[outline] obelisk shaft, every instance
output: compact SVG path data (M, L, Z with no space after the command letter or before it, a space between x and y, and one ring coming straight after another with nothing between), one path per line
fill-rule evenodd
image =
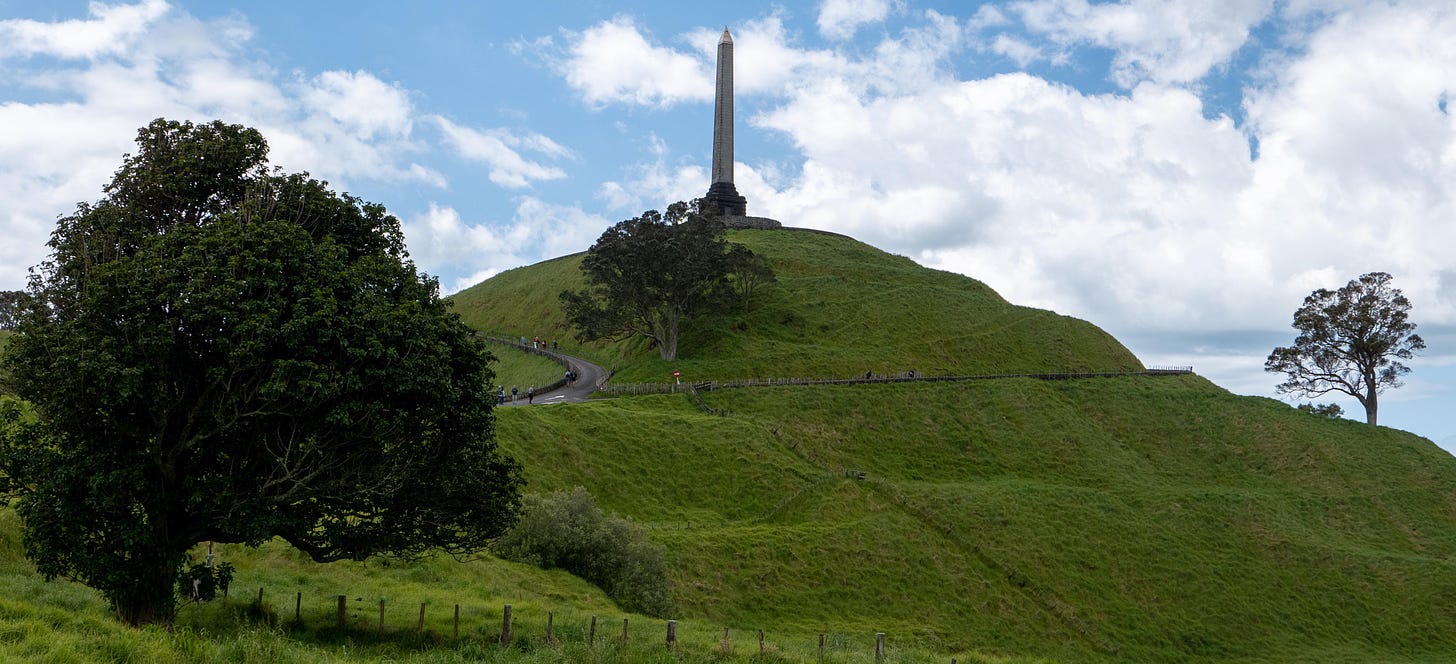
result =
M717 73L714 118L714 144L712 163L712 183L724 182L733 183L734 154L733 41L726 27L718 44L717 59Z
M746 216L746 199L739 195L734 184L734 111L733 88L733 40L726 26L718 44L717 63L717 78L715 98L712 167L712 177L709 190L704 198L705 208L712 213L730 216Z

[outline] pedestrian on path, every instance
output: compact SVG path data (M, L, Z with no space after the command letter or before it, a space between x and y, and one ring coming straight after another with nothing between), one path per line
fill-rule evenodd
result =
M515 403L518 399L518 388L514 385L511 390L512 402Z
M527 390L528 398L528 405L533 404L534 394L534 386L532 386Z
M498 395L498 405L503 405L505 401L505 396L504 387L500 385Z

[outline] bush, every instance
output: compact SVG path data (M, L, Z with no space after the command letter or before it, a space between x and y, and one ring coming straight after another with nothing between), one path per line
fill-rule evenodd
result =
M662 547L649 541L644 530L627 519L604 513L584 488L578 487L573 490L557 492L545 497L532 494L523 497L520 520L494 543L493 550L502 558L531 564L547 569L563 569L600 587L625 610L665 618L671 610L671 581L668 576Z
M1320 416L1331 418L1340 418L1344 415L1342 407L1335 403L1321 404L1307 403L1296 406L1298 410Z

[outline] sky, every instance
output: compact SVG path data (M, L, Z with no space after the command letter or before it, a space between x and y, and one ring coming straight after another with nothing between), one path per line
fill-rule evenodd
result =
M0 290L23 288L28 269L42 261L55 219L98 197L141 127L155 118L242 123L265 133L274 165L327 180L336 189L385 206L402 221L412 259L450 294L507 269L585 250L614 222L707 192L711 156L714 52L725 25L735 39L736 183L752 215L842 233L928 266L975 277L1011 301L1085 319L1114 334L1148 365L1184 365L1235 393L1273 397L1281 376L1262 371L1270 349L1293 343L1292 314L1313 289L1339 287L1364 272L1387 271L1413 303L1411 318L1427 345L1401 387L1382 394L1380 421L1456 450L1456 112L1456 6L1448 0L1121 0L682 2L277 2L0 0ZM1363 420L1363 409L1347 398L1345 416Z

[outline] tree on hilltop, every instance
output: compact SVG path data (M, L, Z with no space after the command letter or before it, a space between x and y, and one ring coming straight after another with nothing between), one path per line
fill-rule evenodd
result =
M1292 326L1300 332L1292 347L1276 347L1266 360L1265 371L1286 373L1287 379L1276 388L1279 393L1290 393L1309 399L1337 391L1352 396L1365 408L1368 425L1377 425L1378 395L1386 389L1401 386L1400 378L1411 370L1397 360L1412 359L1414 351L1425 349L1425 342L1414 332L1416 325L1407 321L1411 304L1400 290L1390 286L1391 276L1381 271L1362 275L1338 290L1318 289L1305 298L1303 305L1295 312Z
M412 556L434 548L457 554L482 550L511 524L519 507L520 468L494 445L490 355L440 297L436 280L419 274L407 255L399 221L380 206L330 191L324 182L267 168L267 144L257 130L217 122L197 124L157 120L138 132L138 154L128 155L99 200L58 221L48 260L33 271L17 330L3 357L17 394L35 405L35 420L10 407L0 413L0 486L18 499L26 554L46 578L71 578L100 590L127 624L171 623L175 615L175 584L188 573L189 550L202 541L255 545L277 536L317 561L358 560L377 554Z
M724 228L719 221L698 214L691 205L680 202L669 206L666 218L654 209L615 225L603 233L582 259L581 268L589 288L560 293L566 320L578 330L577 338L584 341L642 336L654 341L663 360L674 360L677 355L680 323L724 303L732 290L729 275L747 250L724 240Z

